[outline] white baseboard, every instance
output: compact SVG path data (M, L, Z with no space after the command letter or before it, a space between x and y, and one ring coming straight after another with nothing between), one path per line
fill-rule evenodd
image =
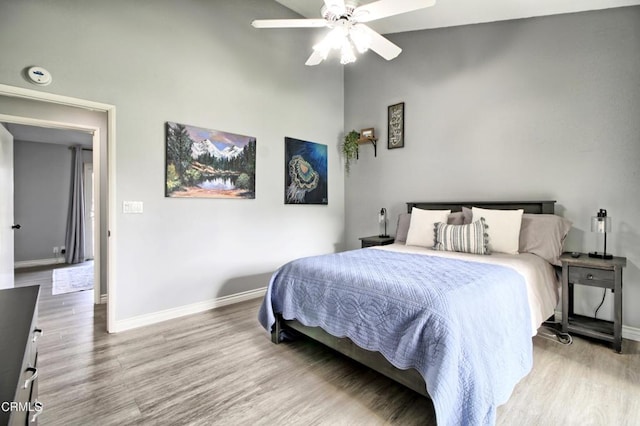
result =
M640 328L632 327L623 325L622 328L622 334L623 338L640 342Z
M43 266L58 264L65 263L64 257L57 258L41 259L22 261L18 261L14 262L14 268L16 269L32 267Z
M115 321L115 325L110 332L120 332L165 321L178 318L184 316L202 312L220 307L245 301L265 296L266 291L266 287L257 289L196 303L166 310L143 315L123 320Z

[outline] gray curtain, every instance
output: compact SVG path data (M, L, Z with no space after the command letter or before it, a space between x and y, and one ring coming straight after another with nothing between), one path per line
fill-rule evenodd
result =
M82 149L79 145L72 148L72 162L70 194L66 233L65 244L66 248L65 261L70 264L79 263L85 261L85 251L84 247L85 241L85 214Z

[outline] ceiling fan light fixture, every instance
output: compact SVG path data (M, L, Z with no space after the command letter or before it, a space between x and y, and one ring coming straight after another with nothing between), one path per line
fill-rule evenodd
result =
M345 65L356 61L356 57L352 46L350 41L345 37L344 42L341 49L341 59L340 61L342 65Z
M313 46L314 51L319 53L318 54L321 56L322 60L326 60L328 56L331 49L331 45L330 47L328 43L321 42Z
M332 30L330 34L331 38L331 47L334 49L340 49L343 45L346 39L348 34L348 30L343 26L341 25L336 27Z
M312 47L316 51L322 56L323 60L327 58L329 54L332 49L339 49L343 46L343 41L345 38L344 27L339 26L332 29L325 37L325 38L321 41Z
M355 62L356 58L351 40L351 29L349 29L344 25L338 25L333 28L322 41L313 46L314 51L319 55L322 60L326 60L332 50L340 50L340 61L342 65ZM357 44L356 46L358 50L364 45L361 44L359 48ZM362 36L359 40L365 40ZM357 35L355 39L359 39Z
M354 45L359 53L364 53L368 51L371 45L371 39L367 33L358 25L353 25L349 32L349 36Z

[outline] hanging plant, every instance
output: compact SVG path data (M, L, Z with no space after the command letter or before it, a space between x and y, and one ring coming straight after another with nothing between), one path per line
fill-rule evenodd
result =
M360 135L357 131L353 130L345 135L343 144L342 145L342 152L344 156L345 164L345 172L349 174L351 162L356 160L358 156L358 150L359 146L358 142Z

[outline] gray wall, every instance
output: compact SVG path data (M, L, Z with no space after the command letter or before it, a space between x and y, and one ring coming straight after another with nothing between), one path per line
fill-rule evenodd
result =
M15 233L14 241L15 262L54 258L53 246L64 246L68 209L71 163L71 152L67 146L52 144L14 140L14 221L23 227ZM84 163L92 163L91 153L84 153Z
M345 130L373 127L382 134L377 159L368 145L361 148L360 159L346 180L346 242L352 248L358 247L358 237L377 233L376 212L385 205L393 218L405 208L405 201L478 199L482 200L553 199L558 201L557 211L574 223L566 248L592 252L596 247L595 235L590 232L589 219L600 208L606 208L613 219L613 231L609 237L609 251L629 258L624 274L624 324L640 328L640 313L635 304L640 298L640 179L640 6L591 12L398 34L389 37L405 50L397 59L389 63L369 54L345 70ZM386 150L386 106L402 101L406 103L406 140L404 149ZM577 305L592 314L602 292L579 300Z
M3 54L0 76L0 83L32 88L21 76L22 69L33 64L43 66L53 73L53 84L40 90L112 104L117 107L115 196L118 209L115 237L115 276L109 282L117 287L116 316L117 321L267 286L269 274L285 262L300 256L330 252L342 248L344 236L344 180L337 147L344 125L342 67L304 67L315 35L313 31L257 30L249 26L253 18L296 18L291 11L272 1L258 0L232 1L98 1L60 0L55 2L10 0L0 3L0 50ZM257 137L256 200L194 199L169 199L164 197L164 122L173 121ZM283 201L285 135L329 145L329 206L284 206ZM144 215L123 215L120 207L125 200L144 201ZM35 27L47 37L23 37L24 29Z

